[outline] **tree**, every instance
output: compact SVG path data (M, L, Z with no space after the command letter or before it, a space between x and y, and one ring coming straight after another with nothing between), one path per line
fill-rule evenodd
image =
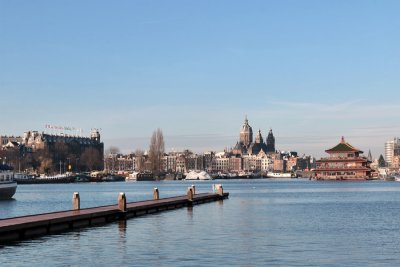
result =
M134 154L135 154L136 163L136 167L135 170L142 171L144 170L144 160L145 162L144 152L143 150L137 149Z
M105 152L106 158L106 169L113 171L114 171L116 163L116 160L117 154L121 153L119 148L114 146L110 146Z
M120 153L120 149L119 148L114 146L110 146L106 151L106 153L104 154L109 155L115 155Z
M101 168L102 162L101 156L98 150L94 148L90 147L89 147L85 149L81 156L80 162L82 166L83 165L86 166L87 170L92 171L97 169L98 170Z
M151 161L151 169L153 173L157 175L160 172L162 163L162 158L164 154L165 150L165 146L164 141L162 130L159 128L153 132L150 142L149 152L148 152L150 163Z
M378 160L378 166L381 167L385 167L386 165L386 163L382 154L381 154Z

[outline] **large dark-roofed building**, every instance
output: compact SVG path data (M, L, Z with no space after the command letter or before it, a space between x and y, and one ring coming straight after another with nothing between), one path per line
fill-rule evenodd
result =
M257 155L261 152L268 154L275 153L275 139L272 132L271 128L265 143L261 134L261 130L258 131L253 143L253 133L252 128L249 124L247 116L243 125L240 132L240 138L232 150L233 155Z

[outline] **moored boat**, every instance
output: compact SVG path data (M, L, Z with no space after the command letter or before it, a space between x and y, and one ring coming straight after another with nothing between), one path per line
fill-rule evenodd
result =
M292 178L292 174L290 173L274 172L268 172L267 175L268 178Z
M0 164L0 200L4 200L12 198L16 192L17 187L17 183L14 179L14 174L11 167L8 166L3 164Z
M204 171L199 172L193 171L189 171L191 172L187 173L185 180L212 180L213 178L208 173Z
M152 172L148 172L146 171L144 172L134 172L128 175L125 179L125 181L155 181L154 176Z

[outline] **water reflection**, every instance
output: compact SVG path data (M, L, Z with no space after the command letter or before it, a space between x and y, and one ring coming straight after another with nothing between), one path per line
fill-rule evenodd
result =
M193 206L188 206L187 209L187 218L190 219L191 222L193 219Z
M127 221L125 220L122 220L118 221L118 229L119 235L121 239L125 239L126 237L127 225Z

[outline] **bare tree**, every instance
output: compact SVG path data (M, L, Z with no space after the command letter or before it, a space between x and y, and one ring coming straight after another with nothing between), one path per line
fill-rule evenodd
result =
M165 147L164 140L162 131L159 127L157 130L153 132L150 142L149 153L148 152L150 163L151 161L151 169L155 175L159 174L161 167L162 159L165 149Z
M136 162L136 170L141 171L145 170L144 169L144 163L145 159L144 155L144 151L140 149L136 149L135 153L133 154L135 154Z
M114 171L116 166L116 160L117 154L121 153L119 148L114 146L110 146L105 152L106 164L106 169L108 169L112 171Z
M120 149L119 148L114 146L110 146L106 151L105 154L108 155L118 154L120 153Z
M101 164L101 156L98 150L95 149L91 147L89 147L85 149L81 156L81 157L80 161L83 166L84 164L89 171L95 170L100 168Z

